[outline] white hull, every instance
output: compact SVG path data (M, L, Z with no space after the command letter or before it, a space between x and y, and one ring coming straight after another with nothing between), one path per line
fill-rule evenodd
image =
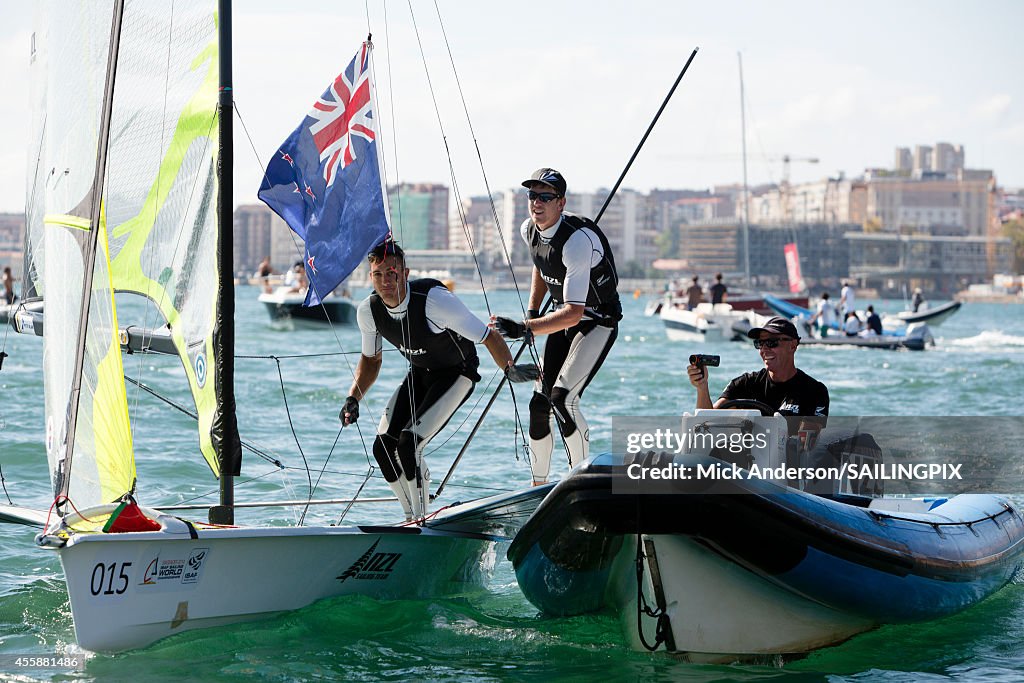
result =
M78 644L90 651L115 651L143 647L159 639L188 630L263 618L309 605L320 599L353 593L386 600L449 596L482 585L485 572L494 562L493 538L416 528L388 527L347 528L325 527L202 530L195 540L186 531L177 533L158 532L77 536L59 551L66 578Z
M681 535L643 536L653 544L654 559L645 555L643 589L647 603L652 607L658 605L652 579L652 562L659 568L666 611L671 625L672 651L698 662L728 662L784 653L797 654L842 641L875 626L873 622L842 613L794 594L721 557L712 550ZM645 651L637 630L637 580L635 566L636 535L625 538L622 552L616 557L609 588L611 601L619 614L625 636L634 650ZM655 642L656 619L643 616L641 620L645 640L649 646ZM670 649L663 643L658 650Z
M545 485L450 507L421 526L201 528L193 532L182 520L147 510L164 528L151 532L74 534L58 551L64 569L78 644L90 651L117 651L138 648L183 631L259 619L306 606L320 599L355 594L382 600L443 598L483 587L496 560L495 543L508 540L552 487ZM115 506L85 511L86 516L102 520ZM42 535L43 545L57 545L55 537Z
M670 306L663 306L659 313L669 339L675 341L724 342L740 336L734 329L734 325L739 322L748 322L755 313L747 311L734 311L729 304L700 304L693 310Z

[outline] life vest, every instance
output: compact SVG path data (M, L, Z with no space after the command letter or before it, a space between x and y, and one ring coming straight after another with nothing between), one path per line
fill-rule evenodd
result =
M546 242L541 239L540 231L531 219L527 231L532 259L545 282L555 304L564 304L563 286L567 270L563 260L563 250L567 241L576 231L586 227L597 235L602 245L603 256L599 264L591 268L588 293L585 306L601 317L616 320L621 320L621 305L617 291L618 278L611 249L606 237L596 223L587 218L568 213L563 213L560 226L551 240Z
M378 293L373 292L370 297L370 309L378 332L404 355L413 366L430 370L447 369L461 367L474 372L479 363L475 343L448 329L436 333L430 328L425 311L428 292L435 287L444 287L443 283L434 279L424 278L408 281L409 299L406 315L398 319L393 318Z

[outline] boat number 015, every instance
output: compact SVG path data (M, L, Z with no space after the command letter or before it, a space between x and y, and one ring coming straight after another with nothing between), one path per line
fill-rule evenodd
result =
M129 562L104 564L100 562L93 568L90 586L92 595L119 595L124 593L129 585L128 569L133 563Z

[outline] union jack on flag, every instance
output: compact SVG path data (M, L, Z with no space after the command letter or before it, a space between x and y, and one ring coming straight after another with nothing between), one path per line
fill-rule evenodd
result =
M377 134L373 104L370 61L372 45L366 41L345 69L331 84L314 104L310 112L280 147L268 164L258 196L286 221L305 243L303 260L310 285L305 302L306 306L316 305L342 282L366 256L368 252L389 234L389 220L380 177Z
M310 128L323 167L324 179L329 187L336 171L355 160L355 151L352 144L352 136L360 136L371 142L375 140L371 108L369 54L367 43L363 47L346 70L340 74L313 106L309 116L317 120Z

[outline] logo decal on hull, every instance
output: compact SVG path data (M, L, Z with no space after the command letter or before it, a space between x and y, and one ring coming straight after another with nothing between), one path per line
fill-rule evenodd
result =
M401 557L401 553L375 552L380 540L379 537L363 555L362 555L340 575L336 577L341 583L351 578L366 580L385 580L389 578L396 563Z
M160 586L169 587L180 584L197 584L201 577L202 570L209 553L209 548L194 548L191 552L187 560L179 559L162 559L158 554L145 566L137 586Z

